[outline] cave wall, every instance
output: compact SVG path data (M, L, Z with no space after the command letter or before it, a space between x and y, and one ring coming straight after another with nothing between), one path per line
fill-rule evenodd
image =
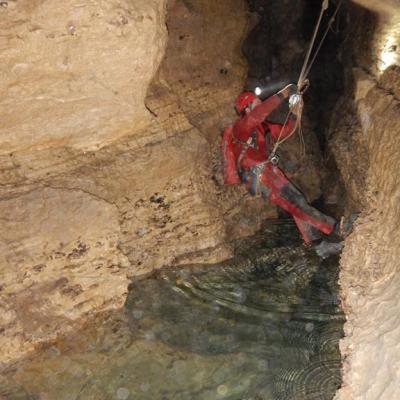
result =
M324 200L346 215L356 211L360 213L353 232L345 242L345 248L341 257L340 283L344 310L346 314L345 337L341 342L341 351L344 359L343 384L335 399L340 400L392 400L400 398L399 374L400 342L399 251L400 236L398 232L400 183L398 175L400 147L398 137L400 130L399 112L400 108L400 2L396 0L382 2L371 0L358 0L345 3L326 41L310 74L311 87L304 98L311 108L305 109L319 132L325 153L325 162L332 171L323 178ZM320 2L311 0L304 3L307 11L314 7L313 13L303 13L304 22L312 27ZM273 8L276 3L251 0L253 4L262 3ZM268 50L274 54L275 62L280 59L271 43ZM265 36L275 41L275 36L266 32ZM266 63L265 69L273 68Z
M82 2L71 0L56 5L50 1L9 0L0 10L1 131L0 140L0 331L1 362L6 365L32 350L40 343L68 331L90 314L123 306L130 276L173 264L219 261L233 254L228 238L252 234L266 218L276 216L275 210L258 199L250 199L242 188L222 188L218 143L222 126L234 118L232 100L242 88L247 68L239 50L248 25L244 2L237 0L222 2L179 0L162 1L95 0L82 7ZM349 8L351 28L338 56L346 67L343 86L350 89L336 102L327 136L328 150L336 161L346 188L348 210L360 209L361 213L352 235L346 240L340 279L346 314L346 337L340 346L345 357L344 384L336 399L400 399L398 386L399 300L398 248L399 184L395 171L399 170L398 124L400 73L395 67L384 69L382 62L396 54L396 20L387 15L378 17L356 6ZM313 168L307 170L310 160L292 160L293 177L303 187L313 200L320 195L319 154L311 153ZM305 43L294 40L289 47L294 51L275 55L275 67L292 65L287 54L298 55ZM298 143L291 142L287 154L298 152ZM305 118L306 130L317 129Z
M1 78L0 107L0 118L3 122L0 128L0 154L59 146L65 146L88 150L94 150L130 132L134 125L138 131L149 123L149 114L144 107L144 100L149 83L156 72L164 53L167 36L164 20L166 0L111 1L101 0L85 3L78 0L71 0L59 3L48 0L10 0L2 2L0 9L0 74Z
M220 135L224 125L234 120L233 99L244 87L247 65L241 54L241 43L251 25L243 0L216 2L206 0L160 0L144 1L122 0L82 2L70 0L57 4L49 0L10 0L1 3L0 36L1 127L0 144L0 331L1 362L5 365L34 350L37 345L75 328L91 314L122 307L130 278L164 266L201 262L213 263L233 255L232 239L252 234L260 228L266 219L277 217L276 209L259 198L251 198L243 187L223 187L219 151ZM312 201L320 196L320 158L315 137L307 134L308 157L300 156L298 140L285 144L286 171L305 191ZM288 69L294 57L298 58L303 44L291 41L292 52L277 52L274 66Z
M162 59L166 47L165 1L94 1L86 4L72 0L60 4L50 1L3 1L0 10L0 80L1 84L0 117L2 122L0 138L0 277L0 338L1 360L4 364L33 349L35 344L52 338L71 327L71 322L93 311L122 306L128 282L129 257L121 251L122 226L130 218L123 218L120 201L127 201L130 192L137 193L138 168L128 164L126 153L133 153L140 143L144 127L149 125L151 114L145 109L144 100L148 86ZM130 139L107 148L103 146L119 137L129 134ZM127 170L116 173L115 167L125 156ZM103 147L101 153L90 151ZM145 167L145 162L139 161L139 165Z
M14 1L2 2L0 24L1 115L0 164L0 331L1 365L5 366L33 350L38 345L74 328L92 314L123 306L130 277L173 264L200 262L214 262L231 256L232 249L226 238L225 214L239 215L239 201L246 193L239 189L233 190L237 200L224 207L223 196L229 197L218 182L219 164L218 149L212 144L218 142L224 118L233 116L232 100L240 88L246 68L240 53L240 40L246 29L245 7L241 0L230 0L225 3L178 1L166 1L98 0L87 3L69 0L60 4L49 1ZM276 214L274 209L261 211L254 219ZM252 232L255 228L244 219L243 227ZM169 36L178 48L167 44L167 30ZM215 41L215 37L229 38L229 42Z
M351 23L339 54L345 68L345 93L338 101L332 115L328 136L329 151L334 157L346 187L348 210L361 212L354 230L345 242L345 246L341 259L340 282L344 307L347 317L345 336L341 343L341 350L344 357L343 384L335 399L340 400L391 400L400 398L399 373L400 347L399 291L400 283L400 237L398 226L400 211L399 201L400 195L398 171L400 167L400 143L398 136L400 129L400 59L399 46L400 40L399 7L391 7L389 12L391 1L380 7L381 2L360 2L371 9L353 5L347 7L348 19Z

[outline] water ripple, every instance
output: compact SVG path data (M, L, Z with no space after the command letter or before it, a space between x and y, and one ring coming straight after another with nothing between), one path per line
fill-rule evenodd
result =
M340 360L326 360L312 363L303 368L299 369L282 370L274 383L274 395L276 400L317 400L326 399L329 394L332 398L341 383L340 368L341 364Z
M309 250L297 245L258 249L252 252L250 257L243 257L215 266L193 266L185 269L175 268L163 270L148 280L133 282L127 303L127 309L136 310L136 315L143 315L140 321L133 321L131 327L133 334L143 337L149 336L176 348L202 355L213 356L221 354L241 354L250 364L255 362L257 373L252 371L254 390L250 393L244 393L236 399L254 396L258 393L274 393L273 400L331 400L336 389L340 384L340 360L338 344L341 337L344 318L339 306L336 284L337 264L334 260L321 262Z

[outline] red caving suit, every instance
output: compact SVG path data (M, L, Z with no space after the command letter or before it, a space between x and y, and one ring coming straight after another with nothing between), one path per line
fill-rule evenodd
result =
M266 120L269 115L282 104L284 97L280 93L270 97L257 106L249 113L240 118L232 125L227 126L224 131L222 143L222 154L224 165L224 178L225 184L234 184L245 183L251 194L260 193L272 203L280 207L292 215L304 240L308 244L321 237L320 231L328 235L333 232L336 220L325 215L309 205L303 195L286 177L280 168L269 162L268 158L274 143L280 135L282 140L292 132L296 122L296 118L293 114L281 133L282 125L271 123Z

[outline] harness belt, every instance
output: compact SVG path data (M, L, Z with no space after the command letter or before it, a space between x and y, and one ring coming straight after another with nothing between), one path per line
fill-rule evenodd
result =
M252 195L264 194L263 193L262 188L260 184L261 177L264 171L265 167L271 161L267 160L252 167L245 171L242 175L242 180L245 182L249 182L251 186L250 187L249 189Z

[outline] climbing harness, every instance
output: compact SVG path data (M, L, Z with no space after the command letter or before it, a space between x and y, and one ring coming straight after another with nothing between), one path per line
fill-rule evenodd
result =
M236 162L237 164L237 169L240 173L242 172L241 167L241 162L246 153L249 148L251 148L255 149L257 145L255 132L253 132L250 136L246 142L244 142L235 137L232 138L234 142L242 145L242 149L238 157Z
M276 153L271 153L268 158L268 160L262 162L250 168L249 168L248 172L242 170L241 166L241 162L245 155L247 151L251 148L256 149L257 147L255 132L253 133L246 142L240 140L234 137L233 140L237 143L242 145L241 151L236 161L236 167L238 172L241 177L242 181L246 182L251 183L250 192L254 195L261 193L260 188L260 182L262 174L266 165L270 163L274 166L277 166L279 162L279 157Z
M277 166L279 163L279 156L275 153L271 153L268 159L271 163L272 165Z
M252 167L242 175L242 179L244 182L249 184L248 188L250 192L253 196L260 194L268 195L268 188L263 188L261 184L260 185L262 175L267 164L272 161L268 160L256 165Z
M276 156L276 152L279 146L293 135L299 127L300 136L304 150L304 140L301 131L301 121L304 104L303 99L303 95L309 87L309 81L307 78L325 39L330 29L343 2L343 0L339 0L339 1L333 14L329 21L326 29L317 47L310 62L310 59L323 16L329 6L329 0L323 0L320 13L316 24L314 30L299 77L297 84L298 89L298 93L290 97L289 102L289 111L286 120L282 127L277 140L272 151L271 155ZM289 119L291 112L297 115L296 123L293 129L285 138L281 139L282 133Z

